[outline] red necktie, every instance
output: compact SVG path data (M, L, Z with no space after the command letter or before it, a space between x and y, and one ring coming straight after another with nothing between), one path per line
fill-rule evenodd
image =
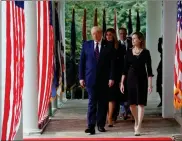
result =
M99 48L98 43L96 43L95 54L96 59L98 60L99 58Z

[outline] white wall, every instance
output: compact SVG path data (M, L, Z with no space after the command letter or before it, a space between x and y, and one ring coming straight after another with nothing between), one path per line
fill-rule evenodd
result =
M19 128L14 139L15 141L19 140L23 140L23 115L22 117L23 113L21 111L21 118Z
M177 5L176 1L178 0L175 0L171 1L165 1L163 2L164 6L164 12L163 10L164 18L163 25L164 41L163 46L164 44L163 55L163 96L163 103L162 116L165 118L171 118L174 116L174 112L173 99L174 101L173 92L174 80L173 76L174 72L174 55L176 36L176 25L177 9Z
M158 93L156 93L156 84L157 72L156 70L158 66L160 59L160 54L158 51L158 38L161 37L162 33L162 2L160 1L155 1L149 0L151 1L147 1L146 14L146 48L149 49L151 55L152 63L152 68L154 76L153 79L153 91L151 95L150 94L150 99L158 101L159 97ZM158 95L158 99L156 98Z

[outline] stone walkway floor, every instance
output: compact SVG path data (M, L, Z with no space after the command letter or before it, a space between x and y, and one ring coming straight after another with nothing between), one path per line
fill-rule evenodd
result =
M98 133L100 132L96 131L96 135L92 136L85 134L84 131L86 127L86 118L87 106L88 100L68 100L63 106L61 109L57 110L54 116L51 120L47 127L42 135L32 135L28 137L35 137L39 136L44 137L98 137L133 137L133 129L134 123L130 120L125 121L121 119L117 122L113 128L110 128L106 127L107 131L108 132L102 133ZM159 102L158 95L154 94L149 96L148 105L145 109L145 115L143 123L142 136L143 137L172 137L172 135L176 134L180 134L180 129L181 131L179 124L174 120L176 119L163 119L161 116L161 108L156 108Z

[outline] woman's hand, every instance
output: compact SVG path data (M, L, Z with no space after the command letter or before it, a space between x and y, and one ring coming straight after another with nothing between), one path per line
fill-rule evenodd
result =
M148 86L148 93L151 94L152 93L152 89L153 87L152 86Z
M124 93L124 84L122 82L120 85L120 90L122 93L123 95Z

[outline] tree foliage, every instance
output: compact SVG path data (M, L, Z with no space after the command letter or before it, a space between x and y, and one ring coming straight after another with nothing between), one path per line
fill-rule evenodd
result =
M128 17L128 13L129 9L131 9L132 15L132 21L134 32L136 28L136 10L139 9L141 26L141 30L145 35L146 29L146 1L138 1L136 4L136 1L121 1L74 1L70 1L66 2L65 14L66 20L65 18L66 44L66 51L69 55L70 47L70 35L72 12L73 7L75 10L75 16L76 22L75 20L76 26L76 30L77 52L76 50L77 56L81 53L80 52L82 41L82 22L83 18L84 8L86 8L87 12L87 39L89 40L91 39L90 30L93 25L94 19L94 11L96 7L98 10L98 23L102 28L102 20L103 10L105 7L106 11L106 20L107 28L112 27L114 27L114 9L116 9L117 13L117 23L118 27L122 26L127 28Z
M127 28L128 18L128 13L130 8L132 13L132 19L133 29L135 32L136 28L136 17L137 13L136 10L139 9L141 30L145 35L146 29L146 1L141 0L143 1L138 0L136 4L136 0L131 0L125 1L127 0L123 0L121 1L70 1L66 2L65 14L65 26L66 44L67 68L69 67L70 49L70 40L71 34L70 36L71 30L70 32L71 28L72 10L74 7L75 11L75 16L76 22L75 20L76 28L76 41L77 46L76 55L77 63L79 62L79 58L82 46L82 23L84 11L85 8L87 10L86 17L87 17L86 21L87 25L87 40L91 39L90 31L94 23L94 12L95 8L97 8L98 18L98 25L102 27L102 22L103 10L105 7L106 13L106 28L113 27L114 27L114 11L116 8L117 14L117 23L118 27L122 26Z

